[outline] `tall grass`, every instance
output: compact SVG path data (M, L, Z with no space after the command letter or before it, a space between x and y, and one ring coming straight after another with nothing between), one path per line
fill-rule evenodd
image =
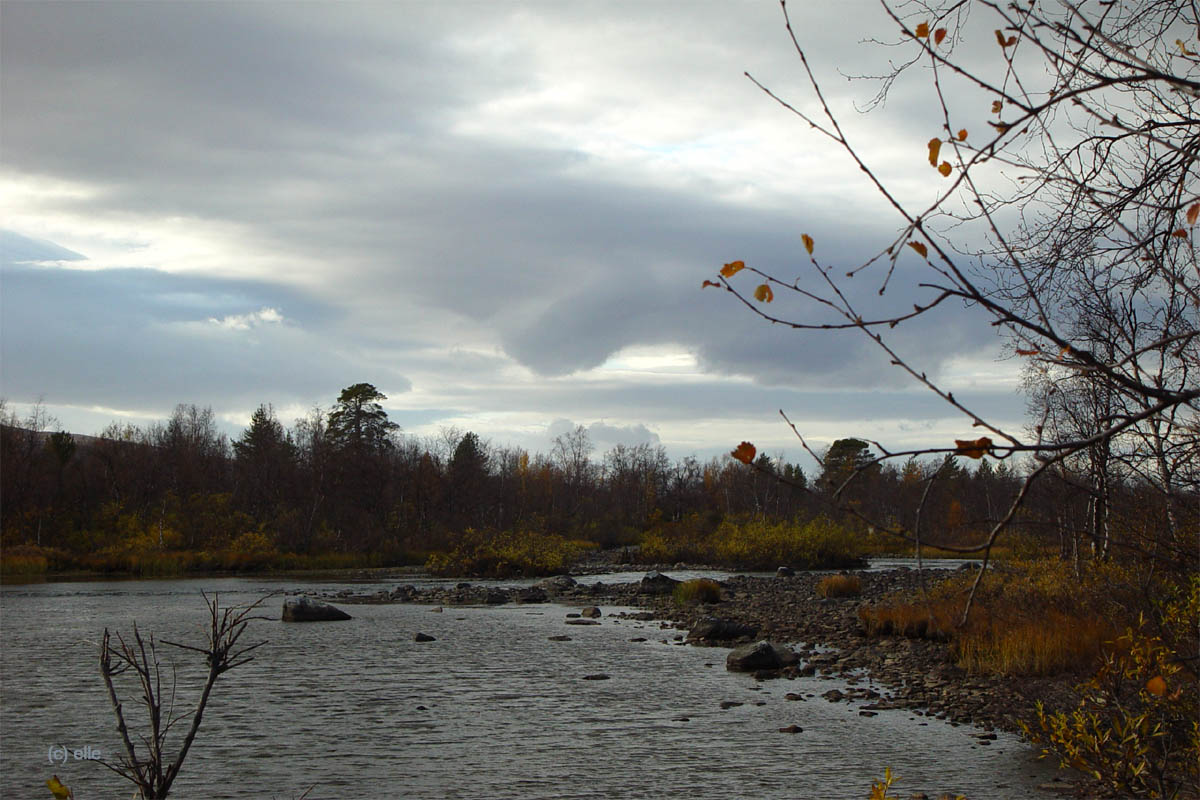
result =
M860 577L856 575L829 575L819 581L816 587L816 593L823 598L857 597L861 595L862 587L862 582Z
M698 518L691 517L683 522L658 526L644 535L640 551L641 560L650 563L686 562L728 566L741 569L771 569L783 565L801 568L843 568L861 565L863 551L859 538L846 528L821 516L804 522L774 521L758 518L723 521L713 529Z
M1118 565L1096 564L1078 578L1056 561L1032 562L1009 562L985 577L972 614L964 626L959 624L973 574L957 573L932 588L927 600L908 595L896 596L858 610L867 635L891 635L949 640L957 664L970 672L1012 675L1044 675L1091 669L1104 651L1105 643L1115 638L1145 590L1132 575Z
M715 603L721 600L721 587L716 581L705 578L686 580L675 587L672 594L675 605L682 607L704 603Z
M593 543L577 540L568 540L563 536L523 530L498 532L469 529L463 532L450 550L432 554L426 562L426 567L431 573L441 576L463 576L493 578L524 577L551 575L566 571L574 560L586 549L596 547Z

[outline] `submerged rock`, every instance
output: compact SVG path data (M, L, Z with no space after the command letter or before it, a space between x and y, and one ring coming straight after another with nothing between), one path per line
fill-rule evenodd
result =
M332 605L301 596L288 598L284 601L281 620L295 622L348 620L352 618L349 614Z

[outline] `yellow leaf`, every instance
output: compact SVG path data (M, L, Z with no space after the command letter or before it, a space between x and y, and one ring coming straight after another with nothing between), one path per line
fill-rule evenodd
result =
M1170 235L1174 237L1185 238L1187 237L1187 233L1183 228L1173 231Z
M930 165L936 167L937 165L937 161L942 141L938 138L932 138L928 144L928 154Z
M1167 686L1165 679L1161 676L1155 676L1148 681L1146 685L1146 690L1152 694L1159 696L1166 694Z
M947 28L938 28L934 34L934 38L935 44L940 44L943 40L947 34Z
M928 252L927 248L923 243L915 241L911 241L906 244L923 257L928 258Z
M1000 114L1003 107L1003 103L999 100L997 100L992 102L991 112L995 114Z
M745 268L744 262L740 260L737 260L724 265L720 271L721 275L728 278Z
M1001 135L1005 133L1012 127L1009 124L1001 122L990 122L989 120L989 125L996 129Z
M743 441L735 450L731 452L732 457L746 464L751 464L756 456L756 448L751 443Z
M769 285L765 284L760 284L755 290L754 295L757 300L761 302L769 303L773 301L773 292Z
M1196 54L1188 49L1185 43L1180 39L1176 39L1175 42L1180 49L1183 55L1190 56L1195 56Z
M1200 201L1191 205L1186 212L1186 219L1190 225L1195 225L1199 217L1200 219Z
M982 437L974 441L968 440L955 440L956 450L956 454L963 455L973 459L980 459L990 450L993 444L992 440L988 437Z
M965 141L968 135L967 129L960 129L957 134L958 141Z
M951 174L952 168L948 162L944 161L938 166L938 171L943 177L947 177Z
M56 774L52 778L46 781L47 784L54 797L60 800L68 800L73 797L70 789L60 782Z
M813 254L814 241L810 235L806 234L802 234L802 239L804 246L809 255Z
M918 38L927 38L929 34L929 27L927 23L923 22L917 25L915 36Z

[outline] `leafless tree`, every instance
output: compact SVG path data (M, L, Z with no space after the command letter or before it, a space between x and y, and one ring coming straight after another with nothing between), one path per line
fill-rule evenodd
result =
M881 80L880 101L906 73L928 78L931 140L915 145L930 162L930 182L941 187L932 204L911 203L866 159L863 142L853 140L833 109L783 5L786 27L807 81L811 105L791 102L755 80L759 87L853 162L897 214L899 232L864 263L839 264L825 256L812 236L803 237L812 280L792 279L733 261L709 284L726 289L762 319L798 330L856 331L879 347L885 359L955 409L975 432L952 446L897 453L874 441L880 461L943 453L1004 459L1021 454L1032 460L1020 488L980 542L958 548L988 557L999 535L1013 523L1035 483L1083 457L1092 473L1086 488L1097 497L1091 524L1100 552L1107 552L1103 499L1119 466L1121 474L1153 485L1168 507L1172 522L1148 541L1123 542L1157 564L1195 569L1196 530L1177 519L1185 507L1195 523L1197 434L1200 405L1200 270L1194 246L1200 206L1196 156L1200 148L1200 12L1193 2L1158 0L1096 3L972 0L882 2L881 13L896 28L896 46L907 52ZM894 345L893 330L957 302L1005 337L1011 350L1041 375L1034 423L1028 431L1009 430L961 400ZM895 296L915 257L921 271L907 289L925 291L924 300L875 315L861 311L849 281L875 275L878 294ZM915 530L871 519L876 527L913 541ZM834 491L839 496L871 465L862 465ZM747 289L735 275L743 269L762 281ZM795 304L778 313L771 310L775 297ZM985 45L999 58L979 58Z
M219 597L203 595L210 613L208 644L200 647L163 640L163 644L204 655L208 673L195 707L175 712L176 678L172 669L171 686L163 687L163 668L154 637L144 638L135 625L131 641L117 633L117 643L113 644L109 630L105 629L100 648L99 665L116 718L124 752L118 763L100 762L134 784L142 800L158 800L166 798L197 734L214 686L221 675L252 660L251 652L267 642L262 641L246 645L239 644L249 622L255 619L268 619L255 613L270 595L244 607L219 608ZM128 673L132 675L139 695L136 700L147 715L148 732L135 737L129 729L114 680ZM168 751L168 734L179 723L188 724L174 757Z

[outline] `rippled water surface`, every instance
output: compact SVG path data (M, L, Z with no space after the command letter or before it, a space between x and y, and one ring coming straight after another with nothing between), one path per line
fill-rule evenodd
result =
M268 641L255 660L221 679L172 798L293 798L314 785L310 798L392 797L427 798L765 797L862 798L886 765L902 776L901 793L956 791L976 800L1049 797L1035 788L1054 773L1024 745L1005 734L990 746L980 745L970 730L892 710L861 718L855 704L784 700L785 692L817 695L839 684L815 678L762 682L724 671L725 650L677 646L674 630L610 616L621 609L605 608L601 626L566 626L564 606L538 605L433 609L419 605L347 606L356 619L340 623L286 624L274 619L253 623L247 636ZM144 633L195 644L203 643L207 612L198 592L219 590L223 602L246 602L268 591L306 589L300 583L251 578L34 584L4 587L0 596L0 797L48 797L44 780L57 773L81 799L127 797L132 789L97 763L74 759L74 750L89 747L115 756L119 740L96 663L100 633L105 626L129 632L135 619ZM199 667L189 653L161 647L159 654L180 667L177 707L193 700ZM282 600L276 596L266 612L277 619ZM428 644L412 641L418 630L437 638ZM796 735L778 732L792 723L805 729ZM744 704L723 711L722 700Z

